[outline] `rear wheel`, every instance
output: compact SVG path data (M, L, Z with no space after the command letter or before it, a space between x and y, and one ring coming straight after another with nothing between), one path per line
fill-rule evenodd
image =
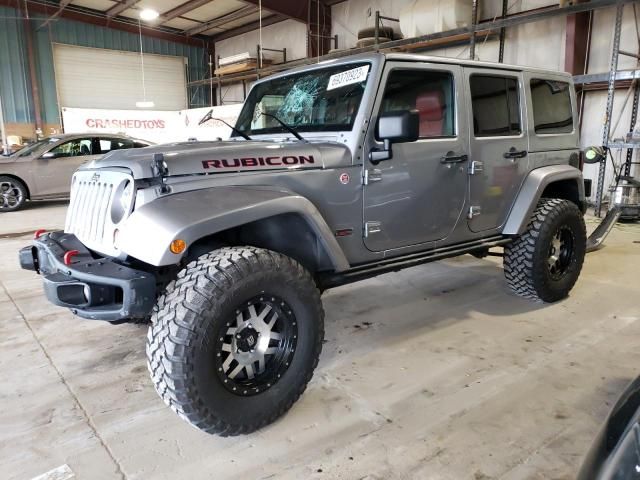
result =
M180 272L176 281L170 283L154 311L147 344L148 363L155 388L166 403L183 418L201 430L226 436L249 433L272 422L286 412L304 391L318 362L324 331L320 295L311 276L300 264L288 257L271 251L249 247L236 247L217 250L200 257Z
M539 203L524 233L504 248L504 272L510 289L520 296L547 302L554 302L566 297L578 279L582 266L586 249L586 230L582 214L574 203L566 200L542 198Z
M19 180L12 177L0 176L0 213L19 210L25 204L27 197L27 191L25 185Z

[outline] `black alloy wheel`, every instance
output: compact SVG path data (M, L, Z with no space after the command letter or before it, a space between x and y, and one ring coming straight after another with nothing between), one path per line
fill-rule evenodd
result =
M216 370L225 387L233 393L240 395L254 395L270 388L279 381L287 370L296 348L298 329L295 316L287 303L279 297L266 294L252 298L237 309L235 318L222 325L216 343L216 356L215 360Z

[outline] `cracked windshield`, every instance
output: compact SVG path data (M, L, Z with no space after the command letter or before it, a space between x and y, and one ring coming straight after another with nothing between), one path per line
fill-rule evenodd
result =
M251 92L247 99L237 122L237 129L249 134L285 133L286 129L274 118L263 114L273 115L289 126L300 132L338 131L350 130L353 126L368 78L370 69L370 64L348 64L280 78L257 85Z

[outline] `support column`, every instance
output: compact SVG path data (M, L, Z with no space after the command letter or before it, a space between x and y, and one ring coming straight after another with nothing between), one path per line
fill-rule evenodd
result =
M33 33L32 22L29 16L28 10L25 2L22 7L24 18L23 22L27 49L28 70L34 107L34 113L36 130L43 130L42 112L41 101L37 76L34 42L33 41Z
M308 50L307 55L311 57L316 57L328 53L331 47L331 7L326 5L320 0L309 0L308 23Z
M0 137L3 147L3 153L8 156L10 152L7 138L4 120L2 101L1 95L0 98Z
M603 130L602 143L608 156L608 147L611 124L611 118L613 110L615 86L615 81L618 65L618 61L621 31L622 17L624 8L624 4L619 4L616 9L616 13L614 29L614 34L610 67L605 116L605 122ZM597 183L595 214L597 217L601 217L602 201L604 193L604 187L606 168L607 156L600 162Z

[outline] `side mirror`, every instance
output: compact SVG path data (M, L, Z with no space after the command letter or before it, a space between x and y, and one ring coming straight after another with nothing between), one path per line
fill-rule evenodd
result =
M385 113L379 117L377 127L377 138L384 140L388 140L392 143L407 142L415 142L419 137L419 114L417 110L407 110L403 111L394 111Z
M392 158L392 143L413 142L419 138L419 114L417 110L404 110L387 112L379 117L376 127L376 137L384 142L384 148L380 150L372 150L369 155L370 161L375 164L380 161L387 160Z
M56 153L50 151L48 152L43 153L40 158L43 159L53 159L57 157Z

